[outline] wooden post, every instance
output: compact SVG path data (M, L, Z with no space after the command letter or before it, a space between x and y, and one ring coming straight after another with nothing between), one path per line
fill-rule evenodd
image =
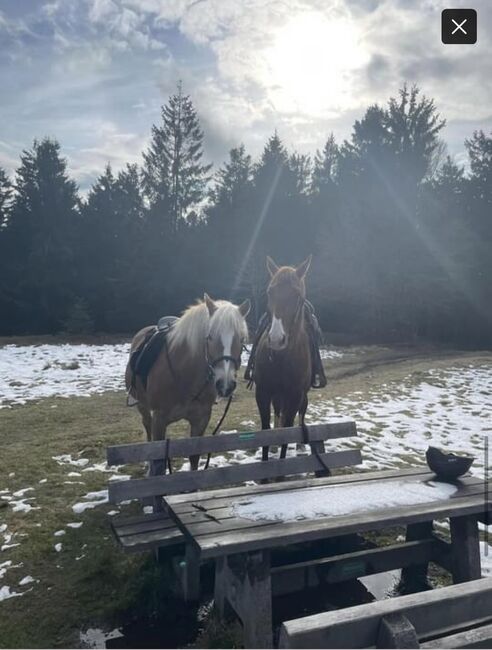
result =
M216 559L215 606L220 617L228 618L231 607L243 623L244 648L272 648L273 643L272 624L272 597L269 553L261 551L250 553L240 554Z
M383 617L380 622L376 644L376 648L382 648L386 649L395 648L420 648L420 646L415 628L406 616L400 613L392 613Z
M273 648L272 599L270 565L270 556L268 552L257 552L249 555L248 559L246 588L243 594L242 603L244 638L244 648Z
M182 582L183 588L183 593L185 602L191 602L198 601L200 593L200 552L191 544L187 542L185 549L185 555L184 562L182 566L183 570Z
M433 522L431 521L407 525L406 534L406 541L408 542L417 541L430 538L432 536L433 526ZM412 582L416 581L421 582L425 582L427 578L428 568L428 562L426 562L421 564L408 567L402 569L401 577L404 582Z
M468 516L454 517L450 519L451 539L452 546L451 550L452 560L452 568L453 582L458 583L481 578L481 566L478 525L476 515L466 515Z

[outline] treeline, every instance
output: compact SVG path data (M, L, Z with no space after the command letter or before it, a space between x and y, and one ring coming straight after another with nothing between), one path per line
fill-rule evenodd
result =
M253 322L264 308L267 253L279 263L297 263L313 252L314 259L309 278L309 293L325 330L368 340L426 340L466 346L492 345L492 136L475 131L465 143L469 159L468 172L447 157L440 133L444 124L432 100L405 86L384 106L372 105L354 125L351 139L338 144L331 134L313 158L288 151L276 133L268 140L259 159L254 161L242 144L232 149L225 164L215 172L203 160L203 133L192 101L179 88L162 109L162 122L152 127L151 140L140 165L128 165L116 174L108 165L83 200L69 174L58 143L50 138L34 142L32 149L23 152L13 180L0 169L0 334L75 332L132 332L166 314L178 313L205 290L214 296L238 300L250 296L254 305Z

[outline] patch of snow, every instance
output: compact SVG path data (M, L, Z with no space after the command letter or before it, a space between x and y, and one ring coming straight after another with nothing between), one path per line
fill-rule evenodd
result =
M54 545L54 548L57 553L61 551L62 549L62 543L58 543Z
M73 471L72 471L67 474L68 477L80 477L82 476L81 473Z
M9 560L2 563L0 563L0 579L2 579L6 573L9 568L12 568L13 562Z
M118 510L112 510L107 513L110 516L114 516L120 513L119 512Z
M102 345L72 344L44 344L23 346L9 345L0 348L0 376L5 378L0 387L0 408L53 396L69 397L77 395L86 396L111 390L119 390L124 388L124 372L128 358L130 344Z
M103 504L108 503L108 489L94 492L90 492L81 498L88 500L84 502L77 503L71 507L75 514L82 514L85 510L94 508Z
M82 470L84 472L98 471L103 472L112 472L117 471L117 468L109 467L105 461L100 463L95 463L92 465Z
M38 482L41 484L42 484L46 483L48 479L44 478L45 479L42 479Z
M143 512L146 514L152 514L153 510L153 507L151 506L144 506L143 508Z
M309 406L306 421L307 425L351 419L356 422L358 431L357 447L362 444L363 469L391 469L401 467L402 460L410 465L425 464L425 451L429 445L460 454L472 454L476 459L469 472L476 476L483 477L484 437L492 435L492 366L485 362L477 365L431 370L420 375L420 382L415 384L415 376L410 375L402 382L392 382L378 387L365 394L357 391L345 396L313 401ZM330 441L330 450L346 449L350 441Z
M428 503L449 498L458 489L455 485L439 482L389 481L380 484L331 486L260 495L233 505L234 515L253 520L280 521L290 521L302 519L315 519L321 517L330 517L341 516L362 511L366 512L401 506Z
M24 496L24 494L30 491L34 491L34 488L30 487L29 487L17 491L13 493L13 496L19 498Z
M68 523L67 526L68 527L75 529L80 528L83 524L83 522L70 522L72 523Z
M62 529L54 532L54 536L62 536L66 534L66 531Z
M71 454L63 454L58 456L52 456L52 459L56 461L60 465L72 465L80 467L84 467L86 465L90 462L87 458L72 459Z
M29 503L26 502L35 498L33 497L30 497L17 500L11 500L9 503L12 507L13 512L22 512L27 513L33 510L38 510L41 508L33 506Z
M25 577L18 582L19 586L24 586L33 582L36 582L32 576L29 575Z
M122 637L123 635L120 630L116 629L109 632L105 632L98 628L89 628L84 632L80 632L80 640L83 647L98 649L102 649L106 648L106 641Z
M108 480L111 481L116 481L127 480L131 479L131 475L119 474L114 474L116 475L111 475Z
M9 586L2 586L4 587L0 587L0 602L11 598L14 597L22 596L24 594L17 592L11 592Z

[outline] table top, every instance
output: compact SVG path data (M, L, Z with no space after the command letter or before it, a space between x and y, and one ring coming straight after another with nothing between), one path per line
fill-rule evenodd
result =
M436 480L436 475L423 468L414 468L407 470L396 470L356 473L332 477L295 480L259 485L254 485L176 495L165 498L170 514L187 539L199 550L201 557L208 558L272 548L330 537L443 518L486 513L488 509L484 496L484 480L472 477L465 477L454 483L456 491L447 498L423 503L368 509L361 503L360 511L344 514L323 516L287 521L278 521L246 518L237 514L239 504L247 504L257 497L276 494L291 499L293 491L305 495L305 489L327 486L368 488L368 493L374 490L375 485L384 487L384 482L399 481L410 484L418 484Z

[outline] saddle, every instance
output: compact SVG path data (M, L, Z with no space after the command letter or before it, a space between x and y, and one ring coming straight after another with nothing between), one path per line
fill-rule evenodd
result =
M304 301L304 313L306 320L309 339L312 366L311 387L315 389L326 387L327 381L320 353L320 346L323 342L323 337L322 332L315 314L313 305L307 300ZM248 388L252 388L254 381L254 374L256 353L258 344L265 331L270 327L271 321L270 315L267 311L260 319L245 372L244 377L248 382Z
M178 318L173 316L165 316L160 318L156 326L148 332L144 339L136 349L131 354L129 363L132 374L131 388L135 388L137 375L141 380L145 388L146 386L149 373L165 344L168 335Z

